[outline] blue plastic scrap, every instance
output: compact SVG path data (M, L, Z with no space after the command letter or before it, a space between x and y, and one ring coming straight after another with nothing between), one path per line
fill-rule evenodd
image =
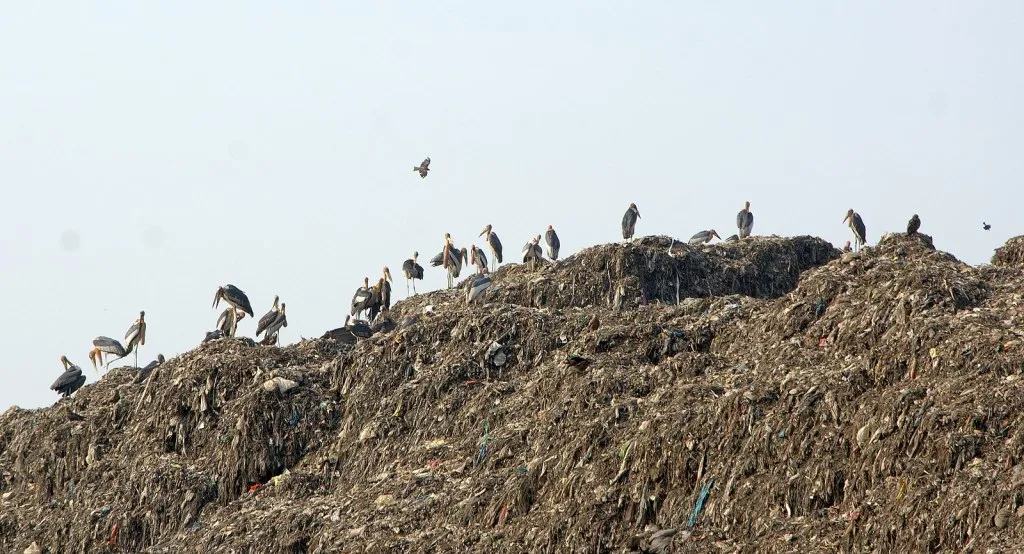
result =
M705 501L713 484L715 479L712 477L703 487L697 501L693 511L688 521L687 526L688 528L692 528L695 524L702 509Z

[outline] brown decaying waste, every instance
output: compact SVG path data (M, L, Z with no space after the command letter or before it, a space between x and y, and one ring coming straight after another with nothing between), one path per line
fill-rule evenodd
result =
M892 234L860 253L842 254L820 239L759 237L731 244L690 247L658 237L592 248L532 271L518 264L501 267L483 303L466 306L462 288L424 294L392 306L394 322L418 315L414 323L361 340L341 332L278 349L243 339L217 340L165 361L147 383L132 384L131 371L121 367L51 407L37 410L10 409L0 417L0 551L21 552L34 543L44 552L380 552L645 552L867 552L1011 550L1024 539L1024 361L1024 271L1015 254L1000 254L1000 266L970 267L932 247L930 236ZM686 525L706 484L711 484L694 527Z

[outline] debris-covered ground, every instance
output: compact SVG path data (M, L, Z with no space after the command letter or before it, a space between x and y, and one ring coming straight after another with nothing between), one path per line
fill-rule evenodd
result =
M423 294L391 307L396 328L362 340L340 331L284 348L258 346L246 339L218 340L166 361L146 383L133 384L134 369L120 368L45 410L9 409L0 419L0 552L1013 552L1024 542L1024 249L1011 240L986 267L973 268L934 248L928 235L892 234L860 253L843 254L821 239L758 237L739 243L690 247L659 237L587 249L555 264L502 266L483 302L467 306L465 288Z

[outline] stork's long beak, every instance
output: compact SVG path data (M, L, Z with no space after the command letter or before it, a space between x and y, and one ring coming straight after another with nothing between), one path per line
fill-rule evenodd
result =
M483 236L488 230L487 228L483 228L485 229L477 236Z
M843 221L843 223L845 223L849 220L850 216L848 213L844 218Z
M638 210L636 209L634 209L635 212L638 218L640 218L641 217Z
M94 349L90 351L88 356L95 370L98 372L97 358L100 358L98 363L102 364L102 354L98 348L94 348Z
M717 238L719 238L721 240L720 234L719 236L716 231L712 233L714 234L713 235Z
M223 296L223 288L218 288L217 292L215 293L215 297L212 306L212 308L216 308L218 306L220 298Z

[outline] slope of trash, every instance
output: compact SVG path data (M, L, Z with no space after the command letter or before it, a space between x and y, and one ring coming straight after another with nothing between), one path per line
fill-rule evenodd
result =
M467 305L464 287L421 294L391 307L396 329L358 340L340 331L283 348L258 346L247 339L219 339L167 360L146 383L132 384L134 369L120 368L51 407L37 410L10 409L0 416L0 551L9 552L252 552L709 552L1012 551L1024 534L1024 394L1022 379L1024 268L1011 263L973 268L934 248L928 235L890 234L860 253L842 253L818 238L758 237L738 243L691 247L660 237L592 248L537 269L513 263L499 268L484 302Z

